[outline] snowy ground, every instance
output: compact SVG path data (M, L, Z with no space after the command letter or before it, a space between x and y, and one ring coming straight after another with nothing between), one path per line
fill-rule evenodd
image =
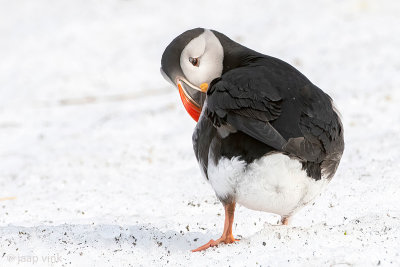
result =
M366 0L338 1L227 1L223 2L203 1L198 6L188 1L11 1L1 0L0 7L0 266L161 266L205 266L209 265L236 266L347 266L400 265L400 183L398 170L400 166L400 2ZM249 210L239 206L236 213L234 233L243 239L237 243L193 254L188 251L220 235L223 225L223 211L210 186L202 179L192 151L191 136L194 124L181 105L177 92L164 81L159 73L160 60L164 47L176 36L185 30L198 26L216 29L251 48L283 59L294 65L333 97L342 113L345 128L346 150L336 177L315 204L298 213L290 227L276 225L279 216Z

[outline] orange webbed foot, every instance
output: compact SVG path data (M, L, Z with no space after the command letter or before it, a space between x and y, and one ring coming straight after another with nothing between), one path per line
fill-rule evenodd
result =
M204 245L199 247L199 248L192 250L192 252L196 252L205 250L211 247L213 247L217 246L221 243L229 244L239 240L234 238L232 234L232 229L234 217L235 206L235 202L232 203L224 205L225 211L225 218L223 234L222 234L221 238L220 238L216 240L211 240L207 243Z
M222 237L216 240L212 240L212 239L207 243L204 245L197 248L193 250L192 251L192 252L196 252L205 250L211 247L213 247L217 246L221 243L228 244L235 243L233 242L239 241L239 239L235 239L232 235L228 237Z

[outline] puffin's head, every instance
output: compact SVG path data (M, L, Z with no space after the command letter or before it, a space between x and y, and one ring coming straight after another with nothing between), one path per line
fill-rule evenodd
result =
M197 28L185 32L174 39L167 47L162 55L161 66L161 72L165 79L178 88L181 99L187 111L195 121L198 121L204 101L206 96L206 92L211 81L221 76L223 71L224 51L220 41L212 30Z

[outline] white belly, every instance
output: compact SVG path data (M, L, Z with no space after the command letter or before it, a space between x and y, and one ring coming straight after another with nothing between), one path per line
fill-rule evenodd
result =
M317 181L307 176L305 171L301 169L302 167L300 162L280 153L274 153L263 157L246 166L246 163L236 158L229 159L225 158L220 159L216 166L210 159L208 166L208 177L210 182L218 197L223 199L229 196L233 196L236 202L250 209L274 213L285 216L291 215L297 210L312 201L323 189L328 182L327 179L323 178Z

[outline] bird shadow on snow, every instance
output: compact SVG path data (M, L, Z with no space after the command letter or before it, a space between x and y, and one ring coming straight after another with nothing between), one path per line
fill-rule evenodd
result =
M162 230L151 224L138 224L134 225L88 224L75 224L43 225L31 227L17 226L12 225L0 227L0 246L5 252L20 251L41 251L45 249L52 253L71 253L80 252L91 248L113 252L120 250L133 253L138 250L147 251L165 251L165 253L176 252L188 252L215 237L210 231L205 233L186 231ZM339 237L339 240L345 241L346 230L350 230L360 236L364 235L363 229L388 234L398 235L397 228L392 227L398 219L397 217L377 215L362 217L351 221L346 224L333 225L319 224L308 227L273 225L266 223L262 229L253 234L242 239L240 243L259 243L263 241L271 242L278 245L282 242L303 242L304 238L310 239L318 243L321 239L329 238L333 235ZM385 224L375 225L380 219L385 219ZM241 246L233 249L238 250Z
M35 250L39 245L42 249L47 247L52 251L59 249L63 249L66 245L71 248L86 248L87 247L107 249L108 248L114 250L120 248L127 250L132 250L141 249L145 250L158 249L164 249L167 251L189 251L200 245L202 240L206 240L210 238L210 233L190 232L168 230L164 231L150 224L122 225L101 224L97 225L83 224L61 224L56 226L48 225L43 225L31 227L17 226L12 225L0 227L0 242L7 245L2 248L11 248L26 243L25 249Z

